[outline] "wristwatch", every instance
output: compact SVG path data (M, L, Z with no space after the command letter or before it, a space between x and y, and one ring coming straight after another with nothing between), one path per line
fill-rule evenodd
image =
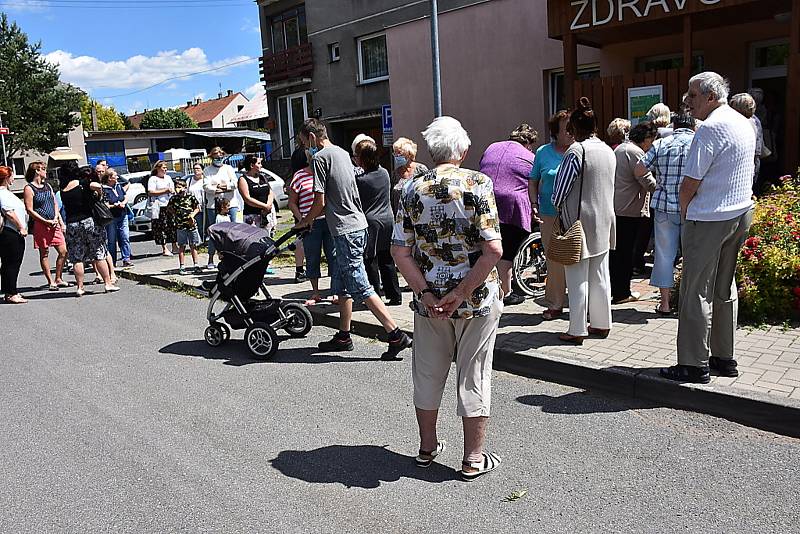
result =
M416 296L417 300L421 301L423 297L426 293L430 293L435 295L433 291L429 288L426 287L426 288L417 293Z

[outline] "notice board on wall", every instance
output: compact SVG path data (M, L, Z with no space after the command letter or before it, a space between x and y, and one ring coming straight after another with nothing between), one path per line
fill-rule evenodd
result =
M651 85L653 86L633 87L628 89L628 114L632 126L634 126L643 120L650 109L655 104L663 102L663 85Z

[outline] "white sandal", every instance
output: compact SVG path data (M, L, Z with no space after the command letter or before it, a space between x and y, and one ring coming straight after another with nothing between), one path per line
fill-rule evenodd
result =
M473 463L465 461L462 461L462 469L461 474L463 480L470 481L476 479L476 478L493 470L500 465L501 459L499 456L493 453L482 453L483 458L483 462L477 462ZM463 471L464 466L465 467L477 470L475 471Z
M445 441L439 441L434 451L427 451L419 450L419 455L415 459L417 466L424 468L429 467L433 462L437 456L445 450Z

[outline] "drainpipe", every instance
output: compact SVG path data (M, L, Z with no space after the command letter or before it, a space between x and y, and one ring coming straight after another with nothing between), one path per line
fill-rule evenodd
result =
M436 118L442 116L442 101L441 84L440 61L439 39L438 20L438 0L430 0L431 8L431 37L432 59L433 87L434 113Z

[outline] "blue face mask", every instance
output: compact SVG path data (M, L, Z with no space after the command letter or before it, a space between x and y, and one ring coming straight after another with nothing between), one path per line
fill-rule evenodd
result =
M405 156L401 156L395 155L394 157L395 167L403 167L407 165L408 164L408 160Z
M216 158L214 159L213 160L213 165L217 167L221 167L223 165L224 161L224 159L222 158Z
M319 152L319 148L315 146L313 146L308 148L309 155L312 157L317 153Z

